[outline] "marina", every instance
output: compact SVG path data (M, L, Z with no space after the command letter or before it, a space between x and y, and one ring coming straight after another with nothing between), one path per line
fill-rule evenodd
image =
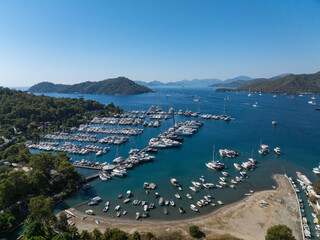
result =
M274 185L270 179L271 174L281 169L273 166L289 165L286 159L295 160L297 153L288 146L293 144L288 137L275 139L271 137L274 131L284 131L282 124L286 121L278 116L276 111L265 119L256 114L254 118L259 118L259 123L253 126L246 122L246 128L242 123L245 118L249 121L245 104L237 105L238 109L232 104L236 100L245 103L246 96L239 94L230 97L233 101L228 101L226 105L227 112L236 117L236 121L215 121L211 118L201 117L201 113L196 117L189 116L188 112L182 110L182 114L178 114L179 110L185 108L178 102L187 101L182 98L174 99L175 94L171 94L169 104L161 104L161 109L167 109L167 119L155 119L161 122L159 127L153 128L142 125L133 126L121 125L105 125L97 122L87 126L81 126L80 130L89 129L89 133L84 131L78 133L93 134L98 139L94 144L103 147L99 140L107 136L97 130L102 126L108 135L128 136L130 141L120 145L114 145L104 144L111 147L107 154L99 156L92 152L84 157L72 154L72 162L79 161L84 158L88 162L108 163L105 168L114 165L113 160L120 156L127 160L131 149L147 149L152 138L159 140L164 137L170 128L179 123L189 121L204 121L203 126L199 126L199 130L190 137L186 135L180 135L184 140L172 139L179 142L179 146L170 146L163 148L163 142L154 141L159 147L155 160L141 164L137 167L126 169L126 177L114 177L109 174L111 178L104 182L99 178L90 182L90 188L86 191L80 191L77 197L64 201L68 204L78 204L89 199L92 190L115 207L117 205L125 205L126 215L121 214L120 218L135 219L136 212L140 212L139 220L143 217L143 208L135 209L140 205L124 204L115 197L120 193L124 195L129 188L135 196L130 200L145 200L149 206L152 202L157 207L152 210L148 209L149 215L147 219L153 220L177 219L205 214L220 208L219 200L226 205L249 194L249 190L269 189ZM192 113L199 112L197 104L201 104L201 112L207 112L213 116L218 115L210 112L223 112L224 98L216 103L204 95L208 92L202 89L203 93L197 94L201 97L201 101L195 105L191 98L186 108L191 109ZM232 152L235 148L239 156L231 157L222 157L217 150L215 159L227 167L223 170L216 172L206 167L205 163L212 161L212 144L216 145L216 149L227 149ZM129 110L138 108L126 104L128 113L132 114L145 115L144 121L150 122L147 112L152 104L156 107L156 101L148 100L148 104L138 107L146 110ZM260 96L253 93L250 98L264 98L259 100L259 108L255 108L249 111L265 111L264 106L269 101L280 101L281 95L274 98L264 95ZM117 216L111 211L104 212L100 204L92 208L97 215L108 217ZM112 132L130 128L135 129L142 129L141 133L135 135L116 134ZM268 154L258 154L260 138L272 149ZM209 194L213 197L212 202L203 207L199 207L196 203ZM102 171L78 167L79 172L85 175L92 175L92 171ZM151 182L156 183L156 190L142 188L145 182ZM166 207L168 214L164 214L164 210L157 205L161 196L164 204L169 201ZM168 181L173 177L178 180L181 191ZM246 168L249 161L256 166L253 171L243 169L242 163ZM195 181L201 183L201 189L193 186L190 181ZM270 126L268 133L259 130L263 126ZM279 146L282 154L279 155L272 150ZM105 191L111 183L116 190ZM199 212L195 212L190 208L191 204L195 205ZM171 107L176 110L174 116L168 112ZM241 170L239 171L234 167L234 163L239 164ZM311 171L318 161L314 157L315 161L311 165ZM276 120L278 124L276 128L270 123ZM181 206L186 213L181 214L179 210ZM84 207L78 208L83 212L88 209ZM250 132L250 138L245 136L245 142L242 138ZM204 176L205 182L200 181L200 176ZM169 202L174 199L175 208ZM225 177L226 181L222 181L219 177ZM174 197L177 192L181 198ZM157 191L159 198L154 198ZM285 97L280 103L286 101ZM300 133L299 138L304 137ZM296 168L291 167L295 172ZM306 127L303 131L308 131ZM109 134L108 129L112 129ZM140 96L144 98L149 96ZM297 130L301 133L301 129Z

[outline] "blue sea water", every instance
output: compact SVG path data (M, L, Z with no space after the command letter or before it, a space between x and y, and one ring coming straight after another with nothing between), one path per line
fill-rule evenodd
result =
M206 123L192 137L186 137L181 147L161 150L155 155L157 160L140 165L128 171L128 177L103 182L99 179L90 182L91 188L87 191L80 191L75 195L67 199L56 207L57 212L81 203L97 195L102 196L103 202L96 206L90 207L98 215L114 217L116 213L113 209L117 204L121 204L121 210L127 210L129 214L120 217L134 219L135 213L142 210L142 206L126 205L116 198L119 193L125 194L128 189L132 190L135 199L145 200L156 204L156 209L150 211L150 217L146 221L154 219L170 220L196 216L213 211L219 207L208 206L200 209L200 213L196 213L190 210L190 204L202 198L206 194L210 194L214 197L213 202L220 200L226 204L236 201L244 197L244 193L251 189L255 191L269 189L275 184L271 177L275 173L285 173L296 178L296 171L300 171L312 180L319 178L312 173L312 168L318 165L320 160L320 112L314 110L314 106L307 103L312 95L296 96L294 100L289 99L287 95L281 95L263 94L253 93L250 98L247 93L215 93L213 88L154 88L155 93L127 96L95 95L84 94L84 99L92 99L107 105L111 102L126 110L148 110L151 105L157 105L167 112L171 106L176 110L189 110L213 114L222 114L224 110L224 99L229 96L230 101L226 101L226 113L237 120L228 122L217 120L202 120ZM211 171L205 167L205 162L211 161L213 144L217 152L219 148L236 149L241 155L233 159L216 157L227 165L227 170L233 179L238 174L233 166L234 161L240 163L251 157L252 151L259 163L257 169L248 173L249 177L246 181L237 185L235 189L226 188L209 190L202 190L198 193L193 193L189 188L192 180L199 180L200 176L204 175L207 181L217 183L221 173ZM152 128L144 127L144 133L135 137L130 137L130 142L119 147L119 154L126 158L131 147L144 148L151 137L155 137L160 133L172 126L172 120L162 120L161 128ZM176 207L167 207L169 214L165 216L154 195L155 191L168 200L173 199L176 203ZM98 158L93 154L89 156L90 160L105 161L111 162L116 157L116 147L112 146L110 152ZM270 145L271 153L265 156L260 156L257 151L261 142ZM157 189L152 191L147 195L142 187L145 181L157 183ZM169 183L170 177L176 177L181 184L184 191L179 191ZM49 93L45 95L56 97L78 97L78 94L63 94ZM111 207L107 213L102 212L105 201L111 201ZM273 153L272 148L279 146L284 154L278 156ZM88 175L97 172L93 170L77 169L81 174ZM179 214L179 205L186 209L186 215ZM184 121L189 119L178 115L176 121ZM193 195L192 201L185 197L186 192ZM78 208L82 211L89 209L87 204ZM195 103L191 97L196 95L200 101ZM181 200L175 198L174 193L178 193L182 196ZM84 157L72 155L73 161ZM271 121L277 121L277 126L272 126ZM253 106L256 102L258 107Z

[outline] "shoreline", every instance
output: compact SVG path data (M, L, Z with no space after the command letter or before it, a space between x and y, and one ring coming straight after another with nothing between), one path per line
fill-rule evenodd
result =
M103 232L107 227L112 228L117 227L129 233L136 231L145 232L151 231L157 236L161 236L164 234L169 234L175 232L180 232L188 240L188 227L192 225L197 225L206 233L207 237L214 236L216 237L228 234L241 238L248 239L256 239L259 234L264 238L267 228L276 224L284 224L289 225L297 239L301 239L301 231L300 224L294 220L298 214L297 207L294 197L294 192L288 184L290 184L283 174L279 174L271 176L277 183L277 188L273 190L266 190L253 193L251 196L247 196L233 203L223 206L218 209L206 214L192 218L171 220L153 220L139 221L132 219L124 219L110 218L99 216L89 216L77 210L72 211L77 217L70 219L80 231L85 229L91 231L95 228L99 228ZM263 198L270 204L266 207L260 207L259 203ZM278 199L279 197L286 203L281 207L281 203L271 199ZM95 222L96 218L101 222L98 226ZM259 227L255 230L251 224L255 224ZM277 216L280 211L283 216L282 218ZM86 216L86 220L81 220L81 216ZM71 211L72 208L67 209ZM274 208L273 210L268 208Z

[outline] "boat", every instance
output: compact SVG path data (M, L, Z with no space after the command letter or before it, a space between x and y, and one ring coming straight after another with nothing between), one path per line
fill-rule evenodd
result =
M223 202L219 200L220 201L217 201L218 204L223 205Z
M107 212L109 208L109 206L105 206L103 210L105 212Z
M137 221L140 217L140 213L138 212L136 212L136 219Z
M105 173L101 173L100 172L99 177L102 181L107 181L108 179L107 175Z
M132 200L130 198L126 198L123 202L124 204L125 202L125 204L130 202Z
M169 205L169 200L165 200L165 204L166 206Z
M126 215L127 213L127 211L123 211L122 215Z
M116 211L120 210L121 206L119 205L117 205L114 210Z
M121 199L122 198L122 194L118 194L118 198Z
M164 214L167 215L168 213L167 209L164 207Z
M178 187L179 185L178 181L174 178L171 178L170 181L173 185Z
M149 205L149 209L153 209L154 207L154 203L150 203Z
M144 211L147 211L148 209L148 205L144 205L143 207Z
M194 204L191 204L190 207L192 210L198 212L199 210L199 208L198 210Z
M224 177L219 177L220 180L225 182L226 180L226 178Z
M175 196L178 200L179 199L181 198L179 194L177 193L176 192Z
M118 211L116 214L117 217L120 217L121 213L121 212Z
M175 206L175 202L172 200L170 200L170 204L171 206Z
M259 154L264 155L268 154L269 152L269 146L265 144L260 143L260 149L258 150Z
M192 186L189 187L192 191L197 192L198 192L198 189L196 187Z
M181 214L185 213L184 209L181 207L179 207L179 211Z
M164 202L164 201L162 197L160 197L159 201L159 205L162 206Z
M188 193L187 192L186 197L191 200L192 198L192 196Z
M200 188L201 188L202 184L198 182L192 181L191 182L195 187Z
M129 198L131 194L131 191L129 189L126 193L126 196Z
M282 154L281 153L281 151L279 147L275 147L277 148L274 148L274 152L278 155Z
M241 168L239 164L235 163L234 162L234 166L239 172L241 169Z
M105 206L109 206L110 204L110 202L108 200L105 204Z
M86 210L85 213L89 215L94 215L94 214L93 210L89 209L90 210Z
M228 172L223 171L222 173L226 178L228 176Z
M273 126L277 125L277 122L276 121L272 121L272 125L275 125Z
M103 154L103 150L102 152L101 150L97 152L96 155L97 156L101 156Z

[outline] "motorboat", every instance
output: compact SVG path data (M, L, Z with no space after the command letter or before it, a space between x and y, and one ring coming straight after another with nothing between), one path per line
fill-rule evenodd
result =
M274 148L274 152L278 155L282 154L281 153L281 151L279 147L275 147L277 148Z
M191 204L190 207L192 210L198 212L199 210L199 208L198 210L194 204Z

